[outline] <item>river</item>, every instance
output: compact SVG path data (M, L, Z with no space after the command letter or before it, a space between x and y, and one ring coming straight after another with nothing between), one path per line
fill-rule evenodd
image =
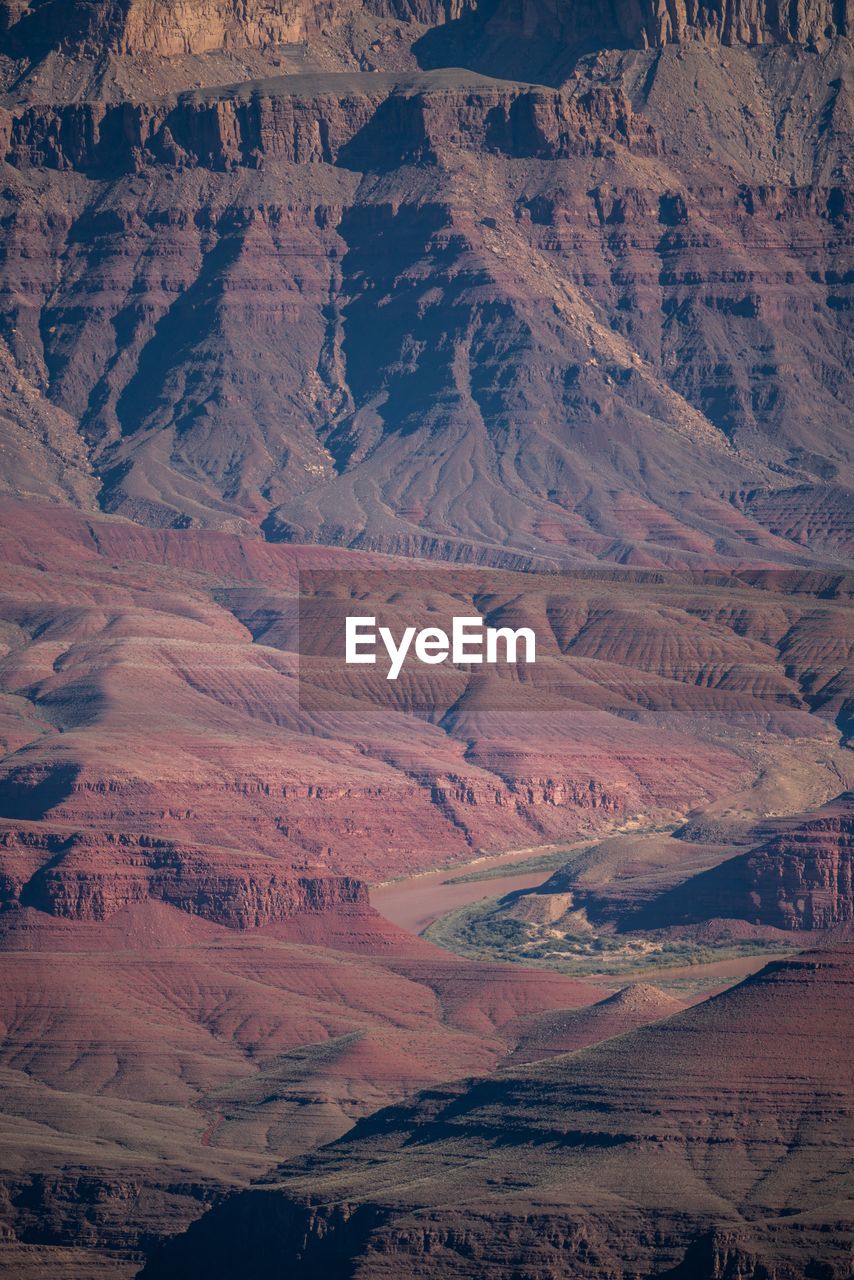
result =
M391 922L413 934L422 934L434 921L463 906L487 898L499 898L516 891L532 889L544 883L560 865L558 858L548 867L514 873L514 865L540 855L557 854L562 851L568 855L590 844L589 839L572 845L532 847L479 858L467 864L442 868L374 886L370 890L371 905ZM689 983L699 991L722 990L758 970L772 959L781 957L777 954L736 955L702 964L633 970L630 974L610 974L606 971L584 975L584 980L613 991L632 982L648 981L660 986ZM473 873L490 872L500 868L503 874L480 880L460 880Z

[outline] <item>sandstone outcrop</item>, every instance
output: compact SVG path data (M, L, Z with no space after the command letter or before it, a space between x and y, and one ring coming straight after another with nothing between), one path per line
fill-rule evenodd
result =
M633 927L656 927L694 923L706 920L736 919L784 930L824 930L850 925L854 918L854 798L849 791L814 813L774 823L759 846L690 879L648 905L633 922Z
M4 158L15 167L89 171L100 176L160 163L173 167L202 167L217 170L259 166L275 160L297 165L336 163L344 158L348 166L437 161L437 149L455 146L465 151L555 160L593 154L607 135L643 154L655 154L659 146L653 129L634 117L629 99L618 90L592 89L580 97L545 88L502 87L474 77L466 95L426 76L401 90L391 77L353 78L349 93L346 76L338 93L299 94L299 78L264 81L229 94L186 94L173 103L76 103L57 107L31 106L0 121L6 149Z

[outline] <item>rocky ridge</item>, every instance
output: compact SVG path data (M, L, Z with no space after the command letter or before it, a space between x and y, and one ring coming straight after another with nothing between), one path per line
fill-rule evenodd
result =
M638 982L631 985L582 1010L552 1011L525 1019L514 1028L519 1037L519 1042L508 1060L509 1064L529 1063L577 1050L668 1017L684 1007L681 1000L649 983Z
M560 1268L565 1277L681 1275L715 1280L735 1266L748 1275L790 1280L818 1264L829 1278L845 1275L852 1223L843 1149L852 1124L850 1053L844 1011L850 998L852 954L849 948L776 962L732 990L654 1026L610 1040L597 1047L420 1096L409 1106L383 1111L305 1166L279 1170L268 1186L236 1196L162 1250L141 1273L144 1277L227 1276L240 1251L242 1271L252 1280L266 1280L285 1262L309 1276L420 1277L508 1275L516 1268ZM678 1214L673 1211L673 1185L680 1185Z
M854 889L852 885L852 833L854 829L854 798L849 791L813 813L773 824L764 841L750 852L739 855L698 876L692 877L648 905L635 920L634 928L695 923L706 920L737 919L782 930L823 930L849 925L854 918Z

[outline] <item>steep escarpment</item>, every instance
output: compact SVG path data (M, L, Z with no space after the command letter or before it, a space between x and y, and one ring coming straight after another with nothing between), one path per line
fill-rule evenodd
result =
M854 877L852 873L852 837L854 833L854 799L848 792L810 815L776 823L764 842L754 849L689 880L648 905L636 922L636 927L653 927L732 918L784 930L821 930L849 924L854 918Z
M469 0L329 0L316 5L294 0L193 0L178 5L167 0L118 0L93 4L78 0L61 5L5 0L0 10L0 79L17 99L68 100L92 96L106 100L212 84L227 84L247 74L258 76L306 70L337 71L418 68L411 45L427 28L460 18L470 7Z
M850 387L845 337L847 236L845 41L823 48L682 48L608 54L579 66L559 88L494 79L471 70L277 74L179 93L12 102L4 119L8 253L1 272L9 350L21 378L76 431L76 444L100 482L104 508L154 526L214 526L291 542L305 541L516 567L606 559L649 566L749 562L847 561L850 554Z
M720 1264L787 1280L818 1262L829 1277L844 1276L852 1226L850 1194L843 1171L852 1122L850 1039L843 1030L851 983L852 952L844 949L776 962L737 988L663 1022L579 1053L528 1065L462 1086L427 1092L408 1106L386 1110L303 1166L281 1170L268 1187L245 1193L214 1211L148 1263L145 1277L226 1276L237 1261L250 1280L271 1277L284 1262L310 1275L384 1277L503 1276L520 1267L558 1267L565 1276L720 1275ZM673 1186L681 1187L676 1212Z
M90 6L80 0L45 13L40 5L21 0L3 0L3 30L11 49L34 52L40 45L85 51L98 46L124 56L200 54L221 49L284 46L314 39L361 12L434 26L460 17L471 6L464 0L332 0L310 5L297 0L256 0L242 4L234 0L193 0L179 6L164 0L126 0Z
M66 838L36 829L22 829L7 823L0 835L6 868L4 891L9 900L63 919L102 920L136 903L153 900L167 903L193 915L236 928L256 927L306 913L333 911L342 907L367 905L367 890L361 882L348 876L307 875L279 866L274 859L254 859L246 869L239 865L239 858L232 853L221 867L210 849L183 846L163 840L129 837L108 832L101 835L76 833ZM21 884L15 877L20 868L42 859L37 871Z
M847 0L798 0L793 4L760 5L754 0L720 0L716 4L611 1L603 7L589 2L545 4L538 0L477 5L476 0L329 0L314 6L295 0L254 0L240 5L233 0L193 0L179 6L163 0L131 0L93 5L77 2L58 7L6 0L0 12L1 47L10 65L3 69L15 93L32 94L43 86L75 95L94 90L103 97L116 96L120 85L195 83L221 83L228 70L251 65L259 75L280 67L373 70L416 65L474 65L506 75L559 76L590 50L653 49L696 43L727 46L802 45L814 48L850 34L851 17Z
M423 41L423 56L428 62L459 59L461 48L476 48L476 65L502 75L515 66L518 74L532 74L557 80L566 74L576 60L593 50L626 49L662 49L669 46L720 45L730 48L778 45L825 47L835 38L850 36L852 19L849 0L798 0L794 3L759 4L756 0L719 0L707 6L691 0L668 4L661 0L640 0L639 4L616 0L598 6L587 0L574 5L565 0L550 4L540 0L501 0L495 5L485 6L459 23L431 32Z
M75 103L57 107L31 106L2 120L6 160L14 166L85 170L97 175L140 169L154 163L222 169L260 166L273 159L298 164L347 162L349 168L436 161L438 147L547 159L565 159L578 154L592 154L607 135L644 154L655 154L659 145L653 130L641 120L635 120L629 100L617 90L592 87L581 97L542 87L517 87L460 72L452 81L441 74L414 76L409 84L394 77L280 77L228 91L183 95L175 102L133 103ZM320 92L307 95L314 82Z

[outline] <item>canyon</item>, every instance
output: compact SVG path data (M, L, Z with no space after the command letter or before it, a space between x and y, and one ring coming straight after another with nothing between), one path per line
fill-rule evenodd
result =
M131 1276L158 1245L279 1161L300 1158L346 1133L356 1121L425 1087L616 1036L709 993L640 985L608 1001L635 976L583 979L524 965L452 955L390 923L370 905L369 886L390 877L502 862L486 852L574 842L590 847L668 845L675 849L658 891L726 858L744 834L744 815L782 797L790 808L826 802L846 770L850 667L830 636L850 634L850 594L844 574L749 570L731 575L617 570L556 576L448 566L426 575L367 552L283 545L211 530L145 528L120 517L8 499L2 508L3 758L0 776L0 947L4 1149L0 1267L9 1275ZM391 706L355 667L331 672L322 644L300 666L299 613L322 638L331 614L320 584L358 584L370 608L400 610L401 575L409 576L412 616L481 607L496 624L530 621L542 641L533 682L498 676L469 688L457 669L433 667L428 691L414 668L401 674ZM781 827L781 860L792 844L821 858L835 837L843 866L844 813L834 805ZM599 880L631 894L639 882L607 862ZM652 817L682 834L631 835ZM814 916L812 937L828 935L833 919Z
M811 1274L844 1276L850 1251L850 1181L846 1180L851 1131L850 1034L839 1029L850 1007L851 949L776 962L734 989L659 1023L591 1048L420 1095L412 1104L380 1112L314 1159L309 1171L298 1167L269 1175L259 1188L237 1195L163 1250L141 1273L147 1278L232 1275L236 1267L253 1280L279 1275L278 1249L285 1249L306 1276L339 1275L440 1277L550 1273L584 1276L655 1274L711 1280L727 1274L770 1275L776 1280ZM670 1213L673 1176L679 1177L682 1209L677 1226ZM789 1076L789 1062L798 1061L797 1082ZM666 1243L659 1234L663 1217L668 1220Z
M0 0L0 1274L12 1280L257 1277L671 1277L675 1280L842 1280L851 1243L850 1164L852 565L850 274L851 5L838 2L464 0ZM536 634L538 661L484 672L405 663L396 680L338 662L332 637L352 601L399 633L464 615Z
M715 960L725 958L737 973L741 961L771 951L813 944L817 935L837 940L850 934L851 889L850 842L852 795L848 791L809 813L780 818L710 840L687 838L684 831L616 835L578 848L564 865L517 888L508 881L500 898L486 898L473 892L462 905L434 915L423 931L425 936L467 957L498 959L545 966L580 977L604 970L638 980L641 992L649 982L676 983L674 991L647 991L653 1008L666 997L701 990L703 965L713 962L709 975L722 973ZM548 1040L584 1036L590 1018L593 1029L612 1011L631 1018L627 991L619 994L617 1006L606 1004L570 1016L565 1026L546 1017L542 1025ZM536 1042L540 1020L533 1018L530 1028ZM697 982L690 981L690 965L698 966Z

